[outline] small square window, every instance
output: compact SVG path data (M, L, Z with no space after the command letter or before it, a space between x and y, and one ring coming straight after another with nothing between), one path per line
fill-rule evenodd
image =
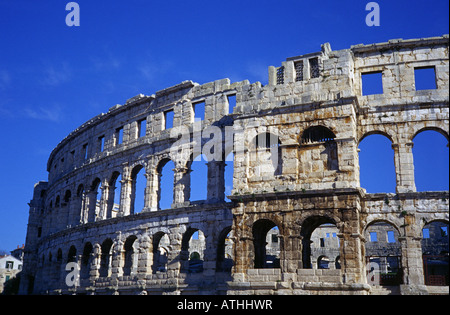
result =
M416 91L420 90L424 90L437 89L436 82L436 80L435 67L423 67L419 68L414 68L415 87Z
M377 242L377 232L370 232L370 242Z
M370 73L362 73L361 75L362 87L362 94L363 96L368 95L379 94L383 94L382 73L383 72L372 72Z
M424 228L423 231L423 239L429 239L430 237L430 233L428 228Z

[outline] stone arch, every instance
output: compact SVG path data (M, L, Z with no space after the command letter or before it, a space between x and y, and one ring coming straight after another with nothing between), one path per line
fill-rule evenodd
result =
M111 273L112 256L113 246L113 242L111 238L106 238L100 246L100 260L99 273L99 277L109 277Z
M137 268L137 259L138 251L136 247L138 243L137 241L137 237L134 235L130 235L132 236L127 237L124 243L121 257L122 263L123 261L122 274L125 276L129 276L135 273Z
M194 156L194 152L186 163L187 173L183 176L187 176L189 180L188 189L189 191L185 197L189 196L190 202L197 201L207 200L208 196L208 182L209 166L209 162L205 154L198 154ZM186 179L186 185L188 182Z
M332 130L322 125L314 125L305 129L299 137L299 161L300 163L299 167L300 173L307 174L328 171L339 170L338 146L335 140L336 136Z
M301 224L301 228L300 235L302 238L302 260L304 269L309 269L313 268L312 258L311 260L312 255L311 238L314 231L320 226L324 224L328 224L337 225L338 222L334 219L328 216L318 215L312 215L305 218Z
M71 245L68 252L67 257L67 263L73 262L77 262L77 250L75 246L76 245Z
M414 124L411 129L409 133L410 135L410 141L414 141L414 138L420 133L426 131L436 131L447 139L447 141L450 141L449 133L447 132L448 126L444 125L443 123L437 122L433 122L429 123L428 121L425 125L425 122L419 122L415 124Z
M93 250L94 250L93 246L90 242L86 242L84 246L83 251L81 258L80 273L80 277L81 279L85 279L89 278L90 275L91 265L93 261Z
M174 202L175 178L174 170L175 168L175 164L170 158L166 157L160 160L157 165L156 169L158 178L157 189L157 210L171 208L171 206Z
M449 146L447 133L442 129L434 127L425 127L414 133L412 152L414 167L414 174L415 184L417 191L448 191L449 187L449 153L448 148Z
M267 219L258 219L252 226L253 243L254 251L254 268L280 268L280 254L282 250L282 245L280 241L279 234L279 227L274 221ZM267 241L267 239L273 237L268 233L273 229L278 229L278 233L272 235L278 234L277 239Z
M131 188L130 197L131 201L130 206L130 214L140 213L144 206L145 191L146 185L146 179L145 174L143 177L141 172L145 173L145 168L143 164L137 164L132 168L131 173Z
M201 229L193 227L189 227L183 235L181 244L180 261L180 272L187 273L199 273L203 272L204 251L206 247L206 239ZM199 253L199 259L190 259L193 252ZM198 235L198 239L193 239L194 235Z
M394 153L392 139L387 133L379 131L373 131L364 135L360 140L358 144L358 154L360 181L360 186L366 189L368 193L389 192L396 192L397 179L396 178L396 167L394 157Z
M314 125L305 129L302 133L299 140L300 145L312 143L323 142L333 141L336 137L335 133L329 128L322 125Z
M117 216L114 214L118 213L120 207L121 199L121 189L122 191L121 177L122 177L120 172L116 170L117 171L113 171L108 183L109 188L108 193L107 205L106 214L106 218L111 218ZM120 183L120 189L117 184L117 183Z
M377 269L380 274L380 284L385 285L397 285L402 283L403 279L402 256L402 245L400 241L401 234L399 228L393 223L384 219L377 219L368 223L364 229L365 247L365 253L366 263Z
M168 234L161 231L154 234L152 240L152 258L153 256L152 273L154 274L158 272L166 272L168 263L170 248L170 240Z
M216 268L216 272L231 272L231 267L232 269L234 259L233 258L234 254L233 253L232 226L228 226L222 230L219 234L217 242Z
M101 181L99 177L96 177L92 182L90 186L90 189L88 195L88 206L89 206L88 210L87 221L90 222L94 222L96 219L99 213L101 196ZM100 191L100 197L99 194L99 189Z
M271 130L259 132L250 141L249 153L250 163L253 164L252 171L254 175L259 177L281 175L282 173L282 156L281 141L277 133Z

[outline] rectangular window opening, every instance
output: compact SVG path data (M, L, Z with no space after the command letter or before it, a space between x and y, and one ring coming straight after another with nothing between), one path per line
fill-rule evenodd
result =
M435 67L422 67L418 68L414 68L415 87L416 91L420 90L424 90L437 89Z
M276 72L277 85L284 84L284 66L282 66L278 68Z
M144 137L146 134L146 119L145 119L138 121L138 138Z
M294 67L295 67L296 77L296 82L303 81L303 61L297 61L299 62L295 62Z
M423 231L423 239L429 239L430 237L430 233L428 228L424 228Z
M87 143L83 145L83 158L85 161L88 157L88 143Z
M104 150L105 141L105 137L103 136L102 136L98 138L100 146L100 152L103 152Z
M387 231L387 242L390 243L394 243L396 242L395 238L394 231Z
M370 232L370 242L377 242L377 232Z
M194 113L194 121L200 121L204 120L205 114L205 102L198 102L193 105Z
M119 127L121 128L117 128L115 134L116 143L115 144L116 146L122 144L123 140L123 127Z
M235 94L233 95L229 95L227 96L228 102L228 113L231 114L233 113L233 110L236 105L236 96Z
M382 73L381 71L377 72L363 73L361 74L362 90L362 96L378 94L383 94Z
M165 129L168 129L173 128L174 111L172 110L164 112L164 119Z
M320 76L319 61L317 57L315 58L313 58L309 59L310 74L310 78L317 78Z

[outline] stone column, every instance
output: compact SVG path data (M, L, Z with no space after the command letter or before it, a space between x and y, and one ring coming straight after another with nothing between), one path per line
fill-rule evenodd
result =
M206 163L208 168L207 175L208 176L207 181L207 201L212 203L224 200L225 196L225 182L224 178L225 166L225 161L212 161L207 163Z
M174 191L173 202L172 207L181 207L186 205L186 200L188 203L190 196L190 169L185 167L179 166L173 169L174 173Z
M105 180L101 185L100 189L102 190L98 216L95 220L103 220L107 218L107 211L108 203L110 192L109 184L107 180Z
M426 289L424 279L424 274L421 242L422 238L421 231L417 226L416 219L414 214L406 214L404 217L404 236L398 238L401 243L402 253L403 283L404 283L403 287L407 287L407 292L411 292L411 294L416 294L420 291L426 292Z
M394 149L394 157L396 172L396 189L397 193L408 192L415 192L416 190L414 178L414 171L413 156L412 152L413 142L408 142L406 143L402 143L392 144L392 148Z
M130 214L131 203L131 199L132 181L130 177L125 177L125 173L122 177L121 184L121 201L119 209L119 213L118 216L126 216Z
M144 208L143 212L152 211L157 211L158 209L158 199L159 179L159 175L154 168L147 170L145 174L147 181L146 179L146 184L144 202Z

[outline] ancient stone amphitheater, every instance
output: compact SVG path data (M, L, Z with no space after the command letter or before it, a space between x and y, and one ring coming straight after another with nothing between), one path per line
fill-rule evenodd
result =
M228 78L200 85L189 80L147 96L141 94L91 119L64 138L51 153L47 163L48 181L36 183L30 204L29 220L20 290L22 294L392 294L448 294L448 220L449 192L416 192L412 149L415 136L425 130L434 130L449 138L449 36L424 39L396 40L376 44L352 46L348 49L333 51L327 42L319 52L288 58L278 67L269 67L268 85L246 81L231 83ZM358 143L371 134L382 134L391 141L395 159L396 193L369 194L360 184ZM194 183L193 160L202 154L207 163L207 184L203 188ZM434 88L420 89L416 87L415 74L424 68L434 72ZM365 76L378 73L382 92L367 95L363 94ZM173 173L173 191L163 191L161 174L168 165ZM230 167L233 174L232 191L225 194L225 171ZM207 191L205 200L190 200L191 192L200 189ZM146 187L139 191L137 181L141 174ZM441 240L429 240L440 231ZM438 266L447 263L446 275Z

